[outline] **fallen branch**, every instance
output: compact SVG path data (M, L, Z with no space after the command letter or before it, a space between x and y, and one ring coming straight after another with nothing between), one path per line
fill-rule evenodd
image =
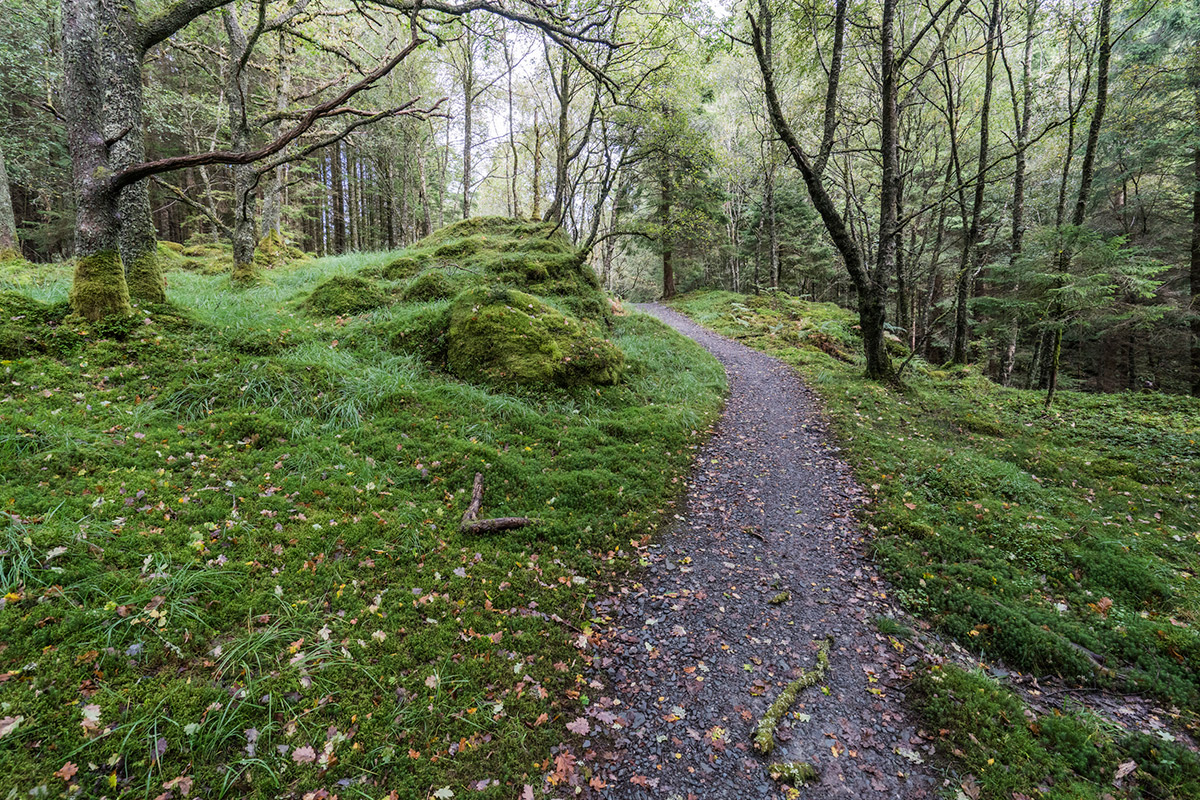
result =
M532 524L534 520L524 517L509 517L486 519L481 520L477 519L481 507L483 491L483 478L482 473L476 473L473 488L471 501L461 520L459 529L461 533L474 534L489 533L520 528Z
M764 754L770 754L775 746L774 732L780 721L794 702L801 691L818 683L828 670L831 639L827 638L821 644L817 656L817 663L814 669L802 672L800 676L786 687L765 713L757 728L754 738L754 748Z

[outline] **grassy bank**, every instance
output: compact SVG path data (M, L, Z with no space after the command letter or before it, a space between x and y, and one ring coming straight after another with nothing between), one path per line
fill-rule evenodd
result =
M1196 575L1200 567L1200 400L1150 394L1098 395L1062 392L1052 413L1044 415L1042 394L1001 388L969 369L940 370L919 366L907 374L903 391L863 380L854 316L831 305L717 292L684 297L676 306L699 322L794 365L823 399L860 480L874 495L863 521L872 529L876 555L906 610L990 662L1036 676L1059 675L1067 684L1151 696L1195 731L1200 689L1200 589ZM984 797L1102 797L1200 797L1200 762L1165 733L1152 737L1105 722L1084 711L1030 721L1017 698L983 674L932 668L918 683L916 695L931 728L944 730L945 749L978 778ZM1113 784L1119 763L1137 764Z
M130 321L89 326L65 316L66 272L21 275L19 291L49 305L33 305L4 294L9 353L1 366L6 384L0 404L0 592L0 793L124 797L298 796L322 790L344 797L426 797L444 788L483 797L513 797L548 769L550 747L582 739L566 729L587 698L576 683L587 655L585 601L622 556L620 546L652 524L719 406L724 374L707 353L644 316L613 319L604 333L625 355L618 385L572 389L489 388L453 378L412 338L448 301L404 300L415 270L387 278L382 268L411 253L314 260L274 272L256 289L232 292L227 277L198 270L169 273L172 307L144 308ZM325 313L308 300L313 288L335 276L368 276L384 302L363 313ZM476 471L484 475L483 517L530 516L533 527L470 538L457 532Z

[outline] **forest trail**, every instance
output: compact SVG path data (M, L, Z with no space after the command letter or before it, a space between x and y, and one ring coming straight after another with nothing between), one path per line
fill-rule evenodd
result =
M788 791L768 774L770 763L801 761L815 765L820 777L800 788L800 797L916 798L933 796L938 779L928 763L934 750L903 704L903 673L912 657L875 628L873 620L890 609L890 589L874 573L852 512L861 494L827 433L816 399L784 363L705 329L671 309L649 304L640 308L700 343L724 364L731 384L728 402L714 436L701 448L673 529L641 552L648 566L614 596L596 602L595 615L608 618L593 654L593 699L588 713L599 722L593 767L607 784L598 795L611 798L734 799L786 797ZM775 751L767 758L755 752L752 742L758 721L787 684L815 665L818 646L832 636L828 674L817 685L803 690L778 727ZM791 599L772 604L785 591Z

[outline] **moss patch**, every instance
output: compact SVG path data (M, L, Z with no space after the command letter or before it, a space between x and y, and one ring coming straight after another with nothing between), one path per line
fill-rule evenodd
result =
M422 262L416 258L407 256L401 256L389 262L378 270L380 277L386 280L396 281L409 279L418 273L422 267Z
M130 297L123 266L119 253L115 249L77 258L72 288L70 292L70 303L73 310L83 318L93 321L112 315L127 315L131 313Z
M609 341L590 335L582 323L531 295L514 290L496 289L476 289L464 293L455 300L451 311L448 364L452 373L466 380L488 384L542 386L612 385L619 380L624 360L622 353Z
M456 284L449 279L442 271L430 270L419 275L406 286L402 293L402 299L409 302L426 302L453 297L457 292Z
M329 315L343 315L361 313L386 304L389 298L382 288L370 280L354 276L334 276L318 285L304 302L304 307L314 313Z
M126 280L130 298L152 303L166 303L165 283L156 245L154 250L143 252L126 264Z

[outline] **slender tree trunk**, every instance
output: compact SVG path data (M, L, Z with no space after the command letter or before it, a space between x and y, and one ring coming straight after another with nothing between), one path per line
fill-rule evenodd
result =
M19 243L17 236L15 219L3 151L0 147L0 259L18 256L20 252Z
M668 301L676 295L673 256L673 235L670 230L672 206L672 186L673 180L669 163L665 155L660 170L659 222L662 230L661 239L663 278L663 287L662 298Z
M534 135L532 188L533 194L531 217L536 220L541 218L540 208L541 196L541 167L542 163L541 152L541 131L538 121L538 109L534 108L533 131Z
M1017 131L1013 184L1012 229L1010 252L1010 263L1022 257L1025 229L1024 217L1025 207L1025 175L1028 158L1026 152L1031 124L1032 98L1031 57L1038 3L1033 0L1027 0L1025 35L1021 66L1021 104L1019 114L1015 102L1013 108ZM1000 383L1004 386L1010 386L1015 363L1019 331L1018 318L1014 315L1009 324L1004 352L1002 356L1000 371ZM1019 286L1015 286L1013 291L1019 291Z
M1191 346L1192 394L1200 397L1200 143L1193 147L1193 175L1194 185L1192 195L1192 226L1190 260L1191 321L1190 326L1192 338ZM1194 88L1195 104L1195 130L1200 137L1200 65L1197 65ZM1200 55L1194 55L1195 61L1200 62Z
M255 185L257 181L255 166L245 164L232 166L234 185L234 223L232 227L233 265L231 280L236 285L248 285L257 281L257 271L254 259L257 237ZM250 148L250 128L248 119L249 77L242 64L249 43L232 7L221 9L229 44L226 78L226 94L229 100L229 119L232 151L243 152Z
M262 237L274 236L283 245L282 215L284 202L284 190L287 180L287 164L281 164L272 170L264 195L262 217ZM278 38L275 109L277 113L285 112L290 101L291 89L291 61L293 56L285 34L280 32ZM284 122L280 121L273 127L272 138L277 137L282 131ZM282 266L282 262L270 266Z
M1071 223L1077 228L1083 224L1094 178L1095 157L1108 99L1109 66L1111 54L1110 21L1112 0L1100 0L1096 96L1096 102L1089 128L1081 170L1079 190ZM1057 388L1063 330L1066 321L1061 318L1064 312L1063 308L1056 308L1054 315L1057 319L1054 347L1045 403L1047 410L1051 407ZM1060 253L1059 265L1060 273L1065 275L1071 256L1064 246Z
M427 236L432 233L433 228L431 208L428 193L424 153L418 152L416 158L418 169L418 193L422 211L422 224L421 237Z
M979 148L976 179L970 223L964 242L957 289L955 327L951 361L956 364L965 364L969 361L970 317L969 307L974 281L981 268L981 255L978 250L989 154L990 110L994 81L995 47L1000 15L999 0L992 0L985 47L985 82L981 111Z
M768 251L770 280L771 290L778 290L780 286L780 261L779 242L775 193L776 183L775 166L773 162L771 142L766 147L766 161L764 175L764 202L766 213L766 224L768 228Z
M99 0L62 0L63 108L66 124L76 206L75 246L76 264L70 300L73 311L91 321L110 315L128 315L131 311L128 288L119 248L120 232L117 192L112 190L109 179L112 167L103 127L105 81L100 42L110 33L112 19L105 19Z
M342 147L341 142L335 142L331 148L331 163L330 176L333 204L332 210L333 216L333 236L332 249L335 254L342 254L347 250L346 229L346 213L342 163Z
M868 376L890 379L893 375L883 336L886 314L887 280L895 271L899 237L898 212L900 182L899 143L898 72L894 46L895 0L883 0L881 20L881 161L880 212L879 237L876 265L865 291L860 291L859 305L862 330L867 352Z
M464 132L463 151L463 177L462 216L464 220L470 218L470 192L472 179L473 123L473 109L475 89L474 83L475 77L471 42L469 32L464 40L463 96L464 100L463 115Z
M559 115L555 154L555 173L554 196L545 216L546 221L558 223L563 220L568 186L567 168L570 143L570 120L569 116L571 95L571 75L569 59L564 54L561 60L561 68L555 90L559 103Z

